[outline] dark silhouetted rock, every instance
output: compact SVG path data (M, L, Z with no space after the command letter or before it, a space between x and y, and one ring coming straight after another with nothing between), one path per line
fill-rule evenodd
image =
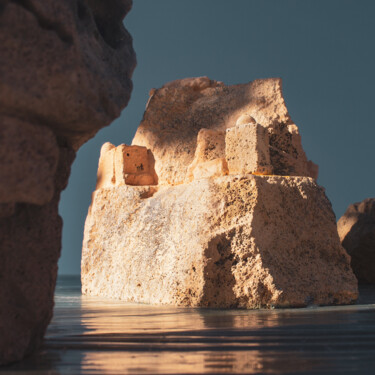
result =
M360 283L366 283L375 284L375 198L368 198L361 202L350 205L342 217L338 220L338 232L343 246L351 257L351 266Z
M66 187L76 150L101 128L108 125L128 103L132 87L131 77L135 64L135 54L133 50L131 37L124 27L122 21L132 4L131 0L58 0L0 1L0 223L0 364L18 360L39 346L52 315L54 289L57 272L57 262L60 254L62 221L58 214L58 203L61 190Z

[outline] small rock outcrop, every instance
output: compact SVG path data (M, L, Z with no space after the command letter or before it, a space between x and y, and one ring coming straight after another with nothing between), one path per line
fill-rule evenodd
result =
M0 365L18 360L39 347L48 324L52 316L54 291L57 273L57 262L60 254L62 221L58 213L59 194L66 186L76 151L101 128L108 125L118 116L129 100L132 87L131 76L136 63L130 35L123 26L123 18L131 7L131 0L109 0L104 2L97 0L34 0L20 1L10 0L0 2L0 232Z
M375 198L368 198L361 202L350 205L344 214L337 223L338 231L342 245L351 257L351 265L356 276L360 283L369 284L375 284Z
M98 183L86 221L82 257L82 293L145 303L225 308L232 307L246 308L300 306L311 304L344 304L357 299L357 281L350 267L350 259L340 244L333 211L324 191L316 182L317 166L308 160L302 148L297 126L292 123L284 103L279 79L258 80L248 84L229 86L203 77L172 82L152 92L146 111L131 146L105 144L102 149L98 171ZM141 148L143 157L135 162L129 156ZM130 184L123 176L132 169L134 175ZM146 183L141 177L144 172L153 183ZM145 166L144 171L137 167L141 164ZM119 169L122 177L116 178Z

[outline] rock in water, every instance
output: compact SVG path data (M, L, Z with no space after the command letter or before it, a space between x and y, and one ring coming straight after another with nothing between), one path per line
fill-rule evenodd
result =
M132 86L131 77L135 64L135 56L130 35L123 26L122 20L131 7L131 0L58 0L29 0L25 1L0 1L0 154L1 158L0 171L0 364L16 361L35 350L40 344L52 315L54 290L57 273L57 262L60 254L62 221L58 214L58 204L61 191L66 187L76 150L99 130L118 116L129 100Z
M246 308L300 306L311 304L346 304L357 299L357 281L350 267L350 259L340 244L333 211L323 189L316 184L317 166L308 161L302 148L298 128L292 123L285 106L279 79L258 80L245 85L227 86L204 77L172 82L152 92L144 117L131 146L105 144L102 149L99 165L97 189L94 193L85 226L82 259L82 291L86 294L103 296L144 303L225 308L232 307ZM153 184L127 184L125 171L131 168L129 159L123 152L122 165L116 157L124 149L136 151L140 146L144 146L143 159L138 158L135 173L154 175ZM150 153L154 162L148 162Z
M351 264L354 272L360 283L375 284L375 198L368 198L361 202L350 205L342 217L338 220L338 231L342 245L351 257Z

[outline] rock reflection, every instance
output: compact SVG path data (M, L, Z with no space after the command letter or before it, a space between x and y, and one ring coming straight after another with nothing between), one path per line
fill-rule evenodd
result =
M194 330L228 328L238 328L255 329L276 326L280 324L280 319L284 319L278 311L259 310L255 311L243 310L225 310L205 309L179 308L167 306L155 306L138 304L134 304L108 300L97 297L92 297L82 296L81 301L82 310L81 321L82 325L91 333L102 334L100 333L145 332L162 332L186 330Z
M220 374L224 373L279 374L372 374L375 367L373 352L375 345L375 288L366 290L361 301L362 305L338 307L282 310L224 310L177 308L131 304L80 295L79 280L60 280L56 292L55 316L48 330L44 347L41 352L23 362L0 369L0 374L51 374L55 375L76 374L130 374L159 373Z
M205 328L235 328L239 329L244 328L249 329L253 329L278 326L280 317L276 312L268 310L207 310L201 309L199 312L203 319Z
M262 364L258 361L257 353L240 352L226 353L195 352L185 353L168 352L158 353L137 353L133 354L120 352L122 353L88 353L86 356L82 365L82 370L86 373L116 374L135 373L139 374L148 373L161 373L165 374L186 373L190 374L227 373L238 373L244 372L248 374L252 374L259 373L263 368Z
M118 302L111 301L94 297L90 297L82 296L82 311L81 324L91 333L99 334L106 333L120 333L127 332L131 333L142 332L163 332L171 330L183 330L191 328L192 321L194 321L194 328L204 328L204 322L200 314L196 311L192 309L175 308L163 306L159 307Z
M128 373L244 373L252 374L261 373L278 374L290 369L293 362L293 368L302 371L315 368L316 364L301 357L298 353L292 352L286 357L277 352L281 338L274 329L290 320L289 314L278 311L217 310L209 309L191 309L130 304L83 296L81 323L85 330L79 340L85 347L86 351L81 363L81 373L115 374Z

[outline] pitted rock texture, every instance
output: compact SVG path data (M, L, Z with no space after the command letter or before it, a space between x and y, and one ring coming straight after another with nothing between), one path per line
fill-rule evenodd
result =
M284 104L278 79L260 80L246 85L228 86L204 77L173 82L152 93L144 117L131 146L105 144L102 149L98 171L98 183L86 220L82 256L82 293L145 303L211 307L241 307L245 308L299 306L311 304L344 304L357 299L357 281L350 267L350 259L340 244L333 211L323 191L309 175L317 177L317 166L306 160L296 125L292 124ZM117 165L127 166L128 161L126 153L117 154L117 149L138 149L141 145L153 158L158 185L132 184L116 179ZM281 176L286 173L299 176Z
M97 177L96 189L123 185L157 185L157 176L154 167L155 162L152 153L144 147L138 146L128 146L123 144L117 147L108 142L102 146L100 156Z
M60 193L66 186L76 150L99 130L118 116L129 100L132 86L131 77L135 64L135 54L133 50L131 37L124 27L122 20L131 7L131 0L110 0L105 2L97 0L8 0L0 2L0 152L2 162L0 168L0 364L16 361L35 350L41 342L46 328L52 316L54 290L61 245L61 219L58 214L58 205Z
M197 143L194 158L192 162L188 167L187 172L187 181L190 181L195 178L196 168L200 169L199 166L207 162L212 164L213 160L221 160L225 158L225 132L201 128L197 135ZM227 165L225 168L227 169Z
M57 136L62 137L76 150L102 127L107 125L118 116L129 100L132 87L131 77L135 64L135 55L133 50L131 37L122 24L122 20L131 6L131 0L110 0L103 3L98 0L65 0L61 1L45 0L35 0L19 1L10 0L0 7L0 77L0 113L51 128Z
M11 203L22 202L40 205L48 203L53 197L55 189L54 182L59 156L59 149L55 134L48 127L32 124L23 120L6 116L0 116L1 120L0 133L0 158L1 162L0 171L1 176L0 183L0 202L5 203Z
M256 80L250 83L230 86L226 86L221 82L213 81L206 77L199 77L180 80L171 82L156 90L151 90L150 96L144 116L133 140L132 144L146 147L152 151L156 161L155 167L159 180L159 184L179 184L189 180L189 173L188 169L194 160L198 133L202 128L221 131L234 127L241 116L245 116L245 120L240 120L247 122L246 118L252 118L254 122L266 128L269 136L269 150L270 162L273 167L272 173L279 175L288 175L317 177L318 170L316 165L308 161L302 147L300 137L297 126L293 123L289 115L283 98L280 79L270 79Z
M60 255L61 243L62 220L58 214L58 205L60 193L66 186L70 172L70 167L75 157L75 152L69 147L60 146L57 150L58 154L58 161L53 179L54 194L49 203L39 205L20 202L1 204L4 209L8 206L8 210L0 210L0 223L0 364L16 361L31 353L40 346L47 326L52 317L54 292L57 274L57 262Z
M351 257L351 265L356 276L359 282L365 284L375 284L375 198L368 198L361 202L350 205L342 217L338 220L338 231L342 245Z
M241 307L246 308L300 306L311 304L337 304L350 303L357 298L356 280L350 268L349 257L339 243L334 216L331 206L322 189L311 178L270 176L243 175L204 179L176 186L162 186L150 197L148 186L121 186L95 190L85 227L82 260L82 293L145 303L213 307Z
M273 173L273 169L270 162L269 143L269 138L267 128L255 123L244 123L228 129L227 128L225 140L225 153L228 164L228 169L231 174L243 174L252 173L269 175Z

